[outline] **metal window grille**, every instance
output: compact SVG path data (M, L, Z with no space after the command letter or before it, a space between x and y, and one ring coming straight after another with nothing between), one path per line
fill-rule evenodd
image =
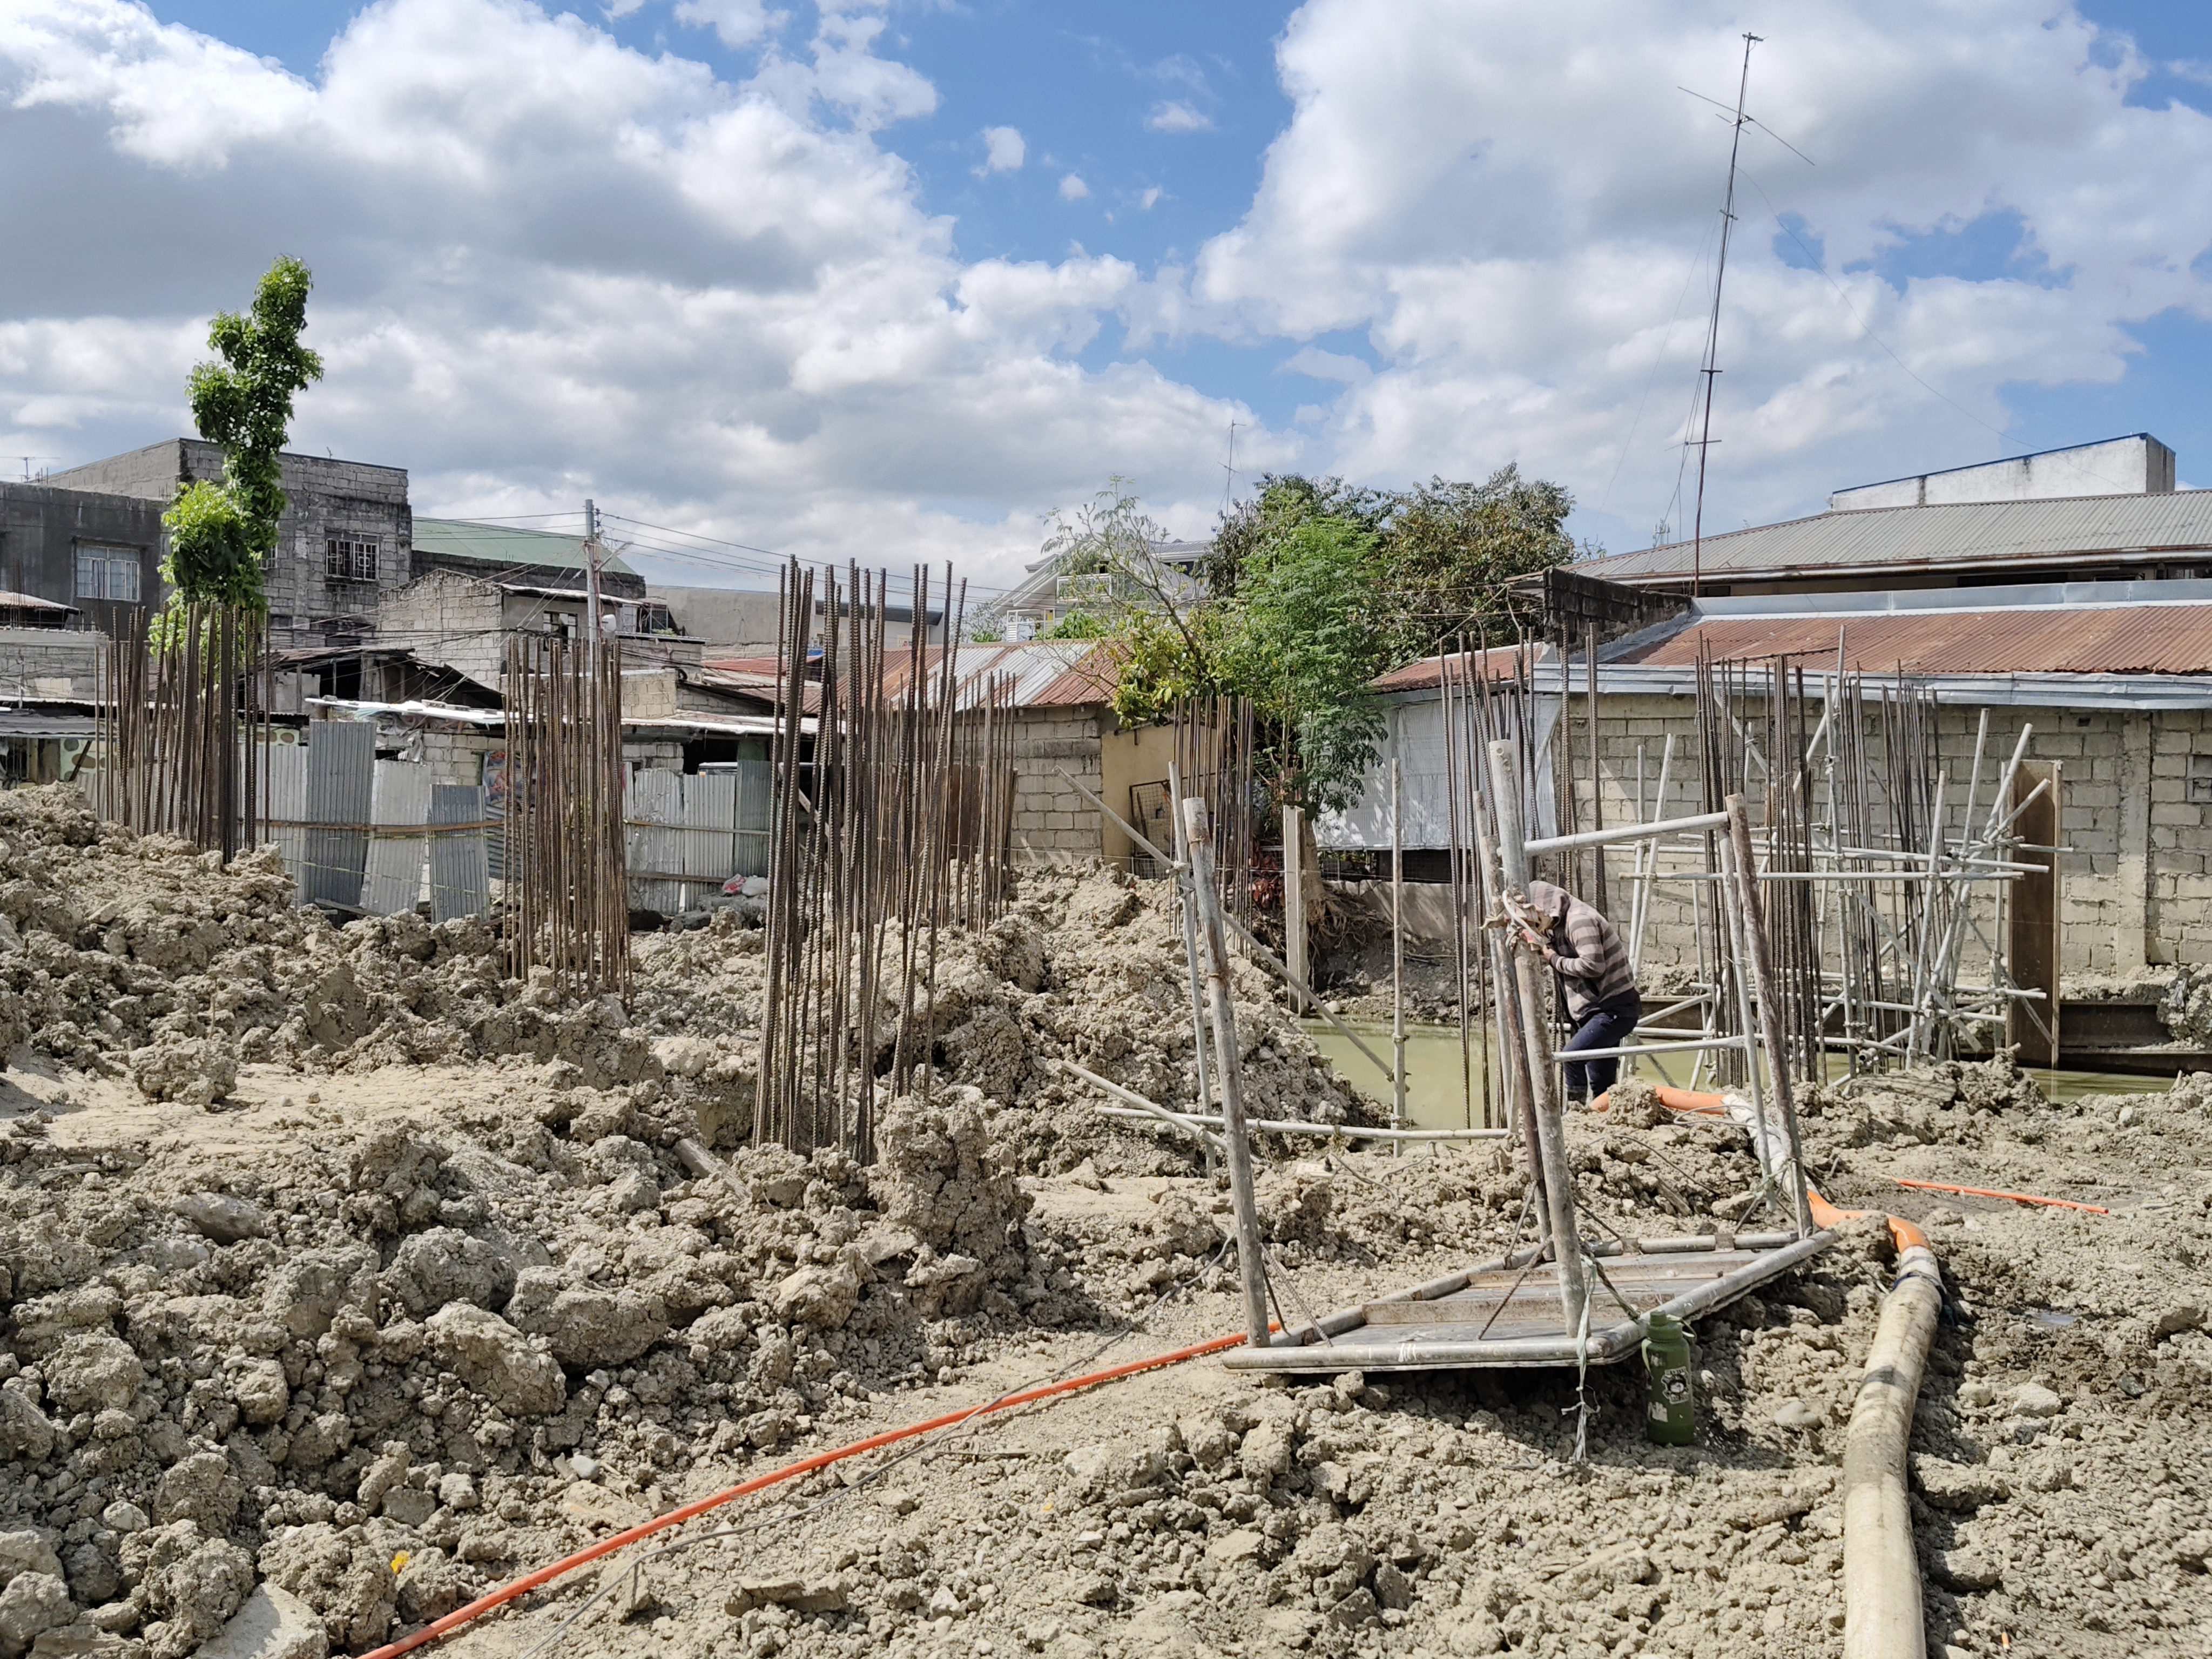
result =
M373 539L346 537L332 537L326 539L328 578L336 581L373 582L377 579L378 544Z
M140 554L138 550L94 546L79 546L76 554L76 597L137 603L140 597Z

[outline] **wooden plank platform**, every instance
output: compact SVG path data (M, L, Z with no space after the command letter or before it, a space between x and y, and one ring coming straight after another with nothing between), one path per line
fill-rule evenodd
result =
M1485 1263L1403 1292L1331 1314L1316 1323L1277 1334L1270 1346L1231 1350L1222 1360L1231 1370L1322 1372L1608 1364L1638 1353L1652 1313L1662 1312L1692 1322L1814 1257L1835 1242L1835 1234L1823 1231L1802 1240L1787 1234L1644 1241L1640 1249L1610 1243L1599 1249L1600 1265L1620 1299L1591 1273L1588 1337L1565 1329L1557 1267L1546 1261L1526 1268L1526 1256Z
M1440 1326L1474 1328L1454 1335L1472 1335L1486 1323L1492 1336L1520 1336L1559 1330L1562 1315L1559 1269L1548 1261L1522 1273L1502 1267L1473 1272L1466 1288L1433 1301L1378 1301L1364 1307L1368 1328ZM1619 1256L1602 1262L1603 1275L1621 1295L1617 1302L1594 1273L1589 1277L1594 1322L1607 1324L1652 1311L1701 1285L1753 1266L1769 1253L1740 1249L1728 1251Z

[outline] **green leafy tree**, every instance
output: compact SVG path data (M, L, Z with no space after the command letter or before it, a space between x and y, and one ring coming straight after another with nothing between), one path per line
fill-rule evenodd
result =
M1399 664L1455 648L1459 637L1508 640L1535 623L1539 606L1515 592L1514 580L1569 562L1577 551L1563 525L1573 505L1570 492L1558 484L1521 477L1516 465L1508 465L1481 484L1432 480L1394 497L1382 531L1389 592L1387 651Z
M248 313L219 313L210 326L210 344L222 361L196 365L188 380L188 397L199 436L223 447L224 476L221 484L202 480L183 488L162 519L170 543L163 570L178 602L230 604L265 610L263 569L276 550L278 521L288 502L281 485L280 457L292 417L294 396L323 374L321 359L300 343L312 278L307 265L294 258L280 257L260 280Z
M1369 685L1386 665L1384 619L1376 602L1384 592L1379 538L1355 518L1322 515L1304 519L1284 533L1256 544L1245 561L1228 613L1218 659L1226 687L1249 698L1267 722L1291 740L1276 757L1278 789L1321 810L1340 810L1353 802L1385 729Z
M1083 641L1106 638L1111 630L1105 620L1078 608L1063 614L1050 626L1041 632L1036 637L1048 640Z
M1534 617L1509 585L1517 578L1567 561L1576 551L1563 526L1572 501L1562 487L1523 477L1510 465L1480 484L1434 479L1409 491L1391 491L1294 475L1265 477L1258 492L1223 514L1202 587L1164 567L1154 550L1165 535L1119 477L1083 509L1054 515L1046 551L1062 559L1062 577L1089 577L1093 618L1117 645L1121 668L1112 704L1125 725L1170 718L1178 700L1206 694L1247 696L1261 717L1264 763L1277 795L1317 810L1343 809L1354 802L1385 729L1370 684L1388 670L1480 635L1505 641Z

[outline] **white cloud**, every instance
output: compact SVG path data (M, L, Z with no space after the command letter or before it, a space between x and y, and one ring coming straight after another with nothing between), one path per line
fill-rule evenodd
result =
M1210 130L1212 125L1211 118L1186 102L1176 100L1165 100L1155 106L1147 116L1145 124L1147 129L1155 131L1172 133L1184 133Z
M2117 380L2130 348L2122 326L2176 306L2212 318L2212 290L2194 264L2212 238L2212 121L2186 106L2130 107L2123 100L2142 64L2051 0L1883 0L1815 9L1759 0L1724 17L1691 0L1534 9L1508 0L1419 0L1396 8L1313 0L1291 20L1277 64L1295 107L1243 222L1207 243L1195 265L1188 313L1151 301L1172 325L1256 338L1364 331L1381 368L1340 394L1324 431L1329 464L1357 477L1468 476L1508 459L1576 482L1594 507L1620 461L1610 509L1640 529L1659 514L1677 476L1679 420L1692 381L1729 132L1708 107L1674 88L1732 93L1745 27L1767 37L1751 64L1750 108L1820 163L1809 169L1760 134L1749 136L1723 325L1715 487L1726 523L1803 507L1838 484L1990 456L1997 438L1915 384L1869 340L1826 277L1781 264L1767 204L1803 215L1849 304L1925 380L1981 419L2003 424L2002 386ZM1991 212L2017 215L2064 285L2045 288L2014 274L1920 276L1898 288L1850 264Z
M0 262L0 451L86 459L184 430L182 384L213 308L241 304L272 253L297 252L317 270L311 335L331 373L300 401L299 444L410 466L422 511L542 512L592 495L611 510L816 556L895 562L951 555L980 576L1035 556L1036 510L1085 495L1107 470L1132 475L1178 532L1202 529L1218 498L1220 434L1237 418L1240 472L1302 465L1375 481L1480 474L1516 458L1640 529L1666 508L1695 361L1727 131L1676 83L1729 92L1742 27L1771 36L1753 63L1752 106L1820 166L1752 137L1724 324L1713 517L1726 524L1808 506L1834 485L1987 457L1996 441L1862 337L1862 317L1943 397L2001 423L2004 386L2112 382L2134 349L2125 325L2173 307L2212 319L2212 121L2185 106L2128 107L2140 63L2051 0L1881 0L1820 9L1759 0L1723 22L1698 0L1608 0L1545 10L1496 0L1307 0L1281 38L1277 64L1294 107L1248 210L1190 262L1148 271L1073 248L1056 261L966 260L895 147L898 122L937 106L931 82L886 53L882 6L831 0L803 43L764 8L716 3L714 15L758 46L757 71L737 83L677 54L629 52L590 22L520 0L384 0L356 16L310 82L118 0L18 0L0 9L0 143L40 163L0 173L0 214L40 258ZM1129 346L1218 335L1315 380L1289 431L1130 360L1094 373L1076 358L1113 317ZM2014 215L2057 277L1927 276L1896 286L1853 264L1990 213ZM1776 258L1768 202L1802 215L1834 283ZM1203 76L1178 66L1153 84L1205 110Z
M770 14L760 0L678 0L673 13L679 22L713 29L724 45L733 48L746 46L763 36L781 20L782 14ZM644 0L617 0L610 15L620 16L637 9Z
M1355 384L1370 378L1373 370L1364 360L1345 354L1334 353L1310 345L1300 349L1280 364L1280 371L1302 374L1316 379Z
M1139 200L1139 210L1148 211L1163 198L1164 191L1161 186L1148 186L1141 194Z
M240 305L272 253L295 252L316 270L309 333L329 371L299 402L297 446L409 466L419 511L544 512L594 495L607 510L817 556L893 563L951 556L980 580L1005 580L1036 551L1038 510L1087 495L1109 468L1133 475L1179 528L1202 526L1218 495L1216 434L1251 412L1127 362L1091 373L1073 358L1142 279L1114 258L963 262L949 221L922 211L910 169L874 136L881 124L934 104L926 79L878 56L879 15L831 12L803 52L769 46L757 78L734 86L678 56L633 53L586 21L514 0L384 0L349 25L312 84L117 0L38 0L0 14L0 137L41 164L0 179L0 209L15 226L38 225L45 258L1 263L0 448L85 460L187 430L182 386L214 307Z
M1024 165L1026 148L1023 135L1012 126L995 126L984 129L982 134L986 147L986 160L979 172L985 173L1018 170Z

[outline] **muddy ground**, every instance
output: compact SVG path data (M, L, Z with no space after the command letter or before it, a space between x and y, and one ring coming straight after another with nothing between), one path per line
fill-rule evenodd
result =
M1236 1328L1224 1193L1174 1140L1103 1120L1051 1062L1070 1057L1162 1099L1188 1098L1189 1031L1164 894L1100 876L1036 879L990 934L952 942L930 1038L941 1067L930 1097L892 1107L878 1168L747 1147L758 938L733 929L644 939L632 995L581 1004L502 977L485 929L392 921L338 927L283 902L282 872L252 859L229 869L94 824L58 792L0 796L0 1034L15 1042L0 1094L0 1651L179 1659L270 1605L307 1641L362 1652L634 1521L862 1436ZM677 1554L590 1567L445 1642L455 1653L739 1653L945 1655L1839 1653L1836 1462L1886 1276L1880 1228L1862 1227L1811 1269L1698 1327L1702 1443L1674 1451L1644 1443L1640 1378L1618 1369L1574 1376L1367 1376L1271 1388L1202 1358L855 1460L692 1522ZM2212 1078L2145 1097L2051 1106L2002 1060L1809 1102L1806 1133L1826 1194L1928 1224L1953 1292L1915 1430L1915 1500L1933 1651L2084 1656L2203 1652L2212 1643ZM1313 1143L1264 1145L1263 1216L1284 1292L1314 1310L1348 1304L1496 1254L1520 1219L1522 1184L1493 1146L1398 1158ZM1633 1111L1572 1125L1585 1205L1623 1232L1735 1226L1760 1213L1756 1169L1737 1131ZM1253 1075L1269 1115L1370 1121L1249 970L1237 988ZM2106 1215L1899 1188L1897 1176L2039 1192L2106 1206ZM699 1177L674 1151L687 1135L719 1146L730 1178Z

